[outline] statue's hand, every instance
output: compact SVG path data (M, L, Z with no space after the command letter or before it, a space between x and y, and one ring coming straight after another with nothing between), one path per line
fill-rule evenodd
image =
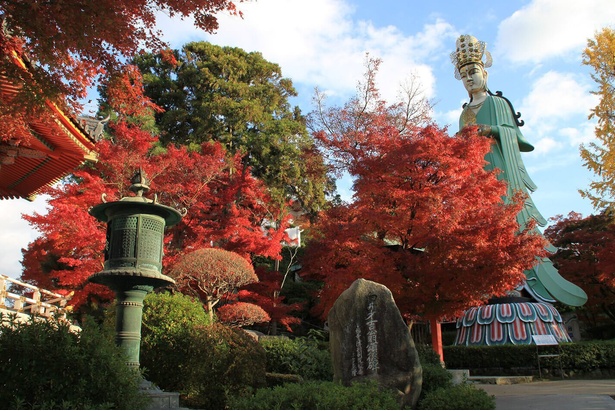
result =
M487 125L479 125L478 128L478 134L484 136L488 136L492 134L492 130L491 126Z

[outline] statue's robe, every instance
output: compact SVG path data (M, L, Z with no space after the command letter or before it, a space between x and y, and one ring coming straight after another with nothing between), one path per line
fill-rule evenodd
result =
M517 190L525 193L527 197L523 208L516 217L521 230L532 219L536 220L537 224L541 226L546 225L546 221L535 206L529 194L536 190L536 186L529 176L522 159L520 153L532 151L534 147L526 141L517 124L512 108L506 99L493 95L489 95L475 115L470 111L469 104L465 107L460 119L460 129L467 125L475 124L491 126L495 143L485 158L488 163L486 169L490 170L497 169L501 170L498 177L507 181L508 185L508 200ZM554 266L549 258L538 258L538 262L532 269L525 272L526 280L524 287L530 294L539 301L552 302L558 301L571 306L582 306L587 300L587 295L581 288L563 278ZM554 251L554 247L549 245L548 251ZM535 227L536 232L541 235L540 231Z

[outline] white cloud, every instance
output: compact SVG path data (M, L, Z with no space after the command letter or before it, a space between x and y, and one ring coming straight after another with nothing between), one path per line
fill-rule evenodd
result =
M589 110L597 104L596 97L589 92L590 86L577 81L578 75L570 73L561 73L553 71L549 71L536 80L532 85L530 92L522 102L522 112L527 113L527 117L531 119L531 123L537 125L546 122L556 122L578 114L586 117L589 113Z
M315 0L308 2L293 0L261 0L239 4L239 8L243 13L243 19L233 16L218 16L220 27L215 35L190 36L191 40L207 40L219 45L239 47L247 51L260 51L266 59L280 65L285 76L291 77L295 81L318 84L325 88L330 87L325 82L329 72L341 72L346 74L337 78L337 85L354 90L355 82L361 74L365 50L361 45L362 41L350 35L353 26L349 16L352 10L343 0ZM185 33L177 37L173 47L179 47L184 44Z
M0 232L0 248L2 251L0 254L0 274L8 275L10 277L17 278L21 275L22 269L20 262L22 258L21 249L25 247L38 236L38 232L32 230L28 223L21 218L22 214L31 214L35 212L43 215L46 211L47 196L39 196L32 203L24 199L4 200L0 200L0 213L3 217L3 226Z
M553 152L554 151L559 150L562 146L561 142L559 142L554 139L550 137L545 137L538 140L534 145L535 150L531 153L535 155L540 155Z
M376 27L371 21L353 21L353 8L344 0L313 0L309 2L298 0L260 0L256 2L240 3L239 8L243 13L243 19L233 16L219 16L220 27L216 35L209 35L191 28L189 21L178 23L177 19L160 16L159 25L168 41L177 49L188 40L207 40L219 45L239 47L247 51L260 51L264 58L281 66L283 74L294 82L318 87L343 98L353 94L358 81L362 78L366 53L383 60L377 81L383 97L388 100L395 99L401 83L413 74L418 76L426 96L431 99L435 92L435 77L425 61L448 55L448 49L456 34L450 24L439 18L424 26L421 31L413 35L406 35L399 29L393 26Z
M531 86L529 94L524 98L520 107L523 117L527 124L522 130L525 136L534 143L535 149L529 156L534 157L547 157L557 152L575 147L581 142L588 141L593 133L593 127L586 121L590 108L596 105L596 97L589 92L589 86L578 82L576 74L549 71L537 79ZM570 155L579 155L575 149Z
M580 60L580 53L584 48L589 38L593 38L596 31L615 22L615 5L612 0L535 0L500 23L495 48L498 54L518 63L539 63L543 60L573 52Z
M450 126L450 132L454 133L458 130L459 119L462 112L462 106L466 101L461 101L458 106L458 109L446 111L441 113L437 112L435 114L435 118L439 119L438 123L441 124Z
M177 16L171 18L165 13L159 10L156 15L156 26L161 31L163 40L170 45L171 48L177 48L186 43L192 41L196 41L200 40L207 35L205 31L198 29L195 25L194 18L190 17L187 17L183 19Z
M561 129L560 132L562 136L568 138L568 142L571 147L579 147L580 144L587 144L592 141L596 140L595 133L595 121L590 123L585 123L581 124L577 127L566 127Z

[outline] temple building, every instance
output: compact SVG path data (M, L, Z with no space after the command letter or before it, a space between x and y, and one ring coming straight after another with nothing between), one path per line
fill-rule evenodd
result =
M43 115L29 116L21 127L15 129L14 135L0 135L0 199L24 198L31 201L44 187L55 183L87 160L96 161L97 156L94 150L95 143L102 135L103 121L84 117L74 117L58 107L55 103L48 100L44 102ZM21 85L12 83L5 77L0 76L0 98L6 105L18 95ZM4 58L12 58L16 65L27 72L28 62L15 53Z

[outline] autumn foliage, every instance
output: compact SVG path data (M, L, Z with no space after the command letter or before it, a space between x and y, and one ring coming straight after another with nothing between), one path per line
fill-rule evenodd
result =
M241 14L232 0L196 0L192 1L164 0L160 1L144 0L102 0L98 1L80 0L64 1L22 0L0 2L0 18L2 25L0 32L0 49L5 57L15 50L29 61L29 75L24 78L23 73L8 59L0 59L0 70L12 83L24 85L20 98L22 106L35 106L37 101L51 100L58 101L67 98L72 107L78 107L77 100L84 97L88 88L95 79L122 71L126 60L144 48L157 51L167 47L162 38L162 34L156 26L157 16L162 13L172 16L188 17L194 16L194 25L212 34L218 28L217 13L226 12L237 15Z
M213 316L213 307L223 298L242 286L259 281L250 262L236 253L214 248L203 248L188 253L180 257L178 261L169 273L176 281L176 285L183 293L196 295L205 304L208 312Z
M489 147L489 141L469 130L460 136L450 137L434 126L422 130L410 141L394 140L387 143L388 152L380 161L366 160L356 178L354 202L331 209L322 217L319 239L311 243L305 258L304 271L310 273L310 278L325 281L321 296L320 312L325 315L339 294L359 277L385 284L394 294L396 302L404 314L430 318L452 317L467 308L483 303L488 296L500 295L520 284L524 277L523 270L532 267L543 243L539 237L526 231L520 233L515 217L521 208L521 201L505 205L501 199L505 194L505 185L483 169L483 158Z
M496 173L484 171L484 157L490 147L490 140L477 134L475 128L469 128L454 136L448 136L445 130L432 125L417 124L400 115L399 105L388 105L380 99L370 74L361 95L342 107L319 112L321 127L316 136L341 167L354 177L354 196L351 202L332 208L322 215L314 241L309 244L303 263L302 276L324 281L317 313L324 317L338 296L358 277L384 284L391 290L402 313L411 318L419 317L433 319L452 318L463 310L482 303L491 296L501 295L519 285L524 278L523 271L535 264L535 256L543 253L544 241L528 228L521 232L514 216L521 210L523 199L518 197L506 204L502 199L506 193L505 183L497 179Z
M114 201L129 195L129 178L141 167L151 180L149 197L157 196L159 202L187 212L179 223L166 231L163 271L170 270L180 255L188 251L213 246L235 252L249 260L253 254L275 259L279 254L281 241L285 238L284 216L281 211L271 207L261 182L252 177L248 168L243 167L238 156L229 157L221 145L213 143L203 144L196 150L172 146L165 150L155 149L156 137L120 122L112 127L112 138L98 143L99 161L74 173L72 180L47 190L50 196L48 213L23 217L42 234L25 250L23 279L57 290L62 289L76 291L72 303L78 307L90 298L106 299L112 296L105 287L88 283L86 278L102 269L106 226L88 214L89 208L102 202L101 195L106 194L106 201ZM261 223L273 215L282 222L278 229L263 230Z
M273 323L283 326L288 332L292 331L292 325L301 324L301 319L294 315L305 308L303 304L295 302L289 304L284 296L280 293L283 278L280 272L261 266L256 268L256 271L260 282L249 284L237 293L237 299L241 301L256 304L267 312Z
M545 235L558 250L551 258L561 274L571 282L582 284L588 295L588 301L579 312L587 324L593 327L600 325L606 321L611 325L615 320L615 226L610 212L606 211L583 218L581 214L572 212L565 217L559 215L554 219L554 223L545 230Z
M591 182L588 189L580 192L585 197L590 199L596 210L608 208L612 213L615 209L615 203L613 199L615 192L615 119L615 91L613 87L615 80L615 71L613 67L613 56L615 52L615 29L606 27L595 34L595 38L589 40L583 54L583 64L590 67L592 71L591 76L595 83L596 89L591 92L599 97L599 102L590 112L589 119L595 119L597 123L595 129L596 141L581 145L580 152L584 165L595 174L596 180Z

